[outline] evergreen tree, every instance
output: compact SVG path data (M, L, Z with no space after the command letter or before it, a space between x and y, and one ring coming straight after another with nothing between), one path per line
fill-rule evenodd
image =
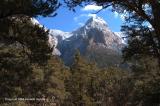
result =
M68 80L66 80L66 89L69 93L68 97L65 101L65 106L91 106L109 106L107 105L114 106L126 105L130 103L130 98L129 98L132 94L133 87L134 85L129 73L126 71L122 70L118 68L99 69L97 68L95 64L87 63L87 61L81 57L79 52L75 55L75 59L73 64L71 67L70 72L71 72Z
M45 67L44 76L44 80L43 84L44 89L43 93L47 98L48 99L50 100L50 103L56 103L58 105L62 105L64 101L68 94L68 92L66 92L65 85L65 81L69 78L70 72L68 68L64 66L63 62L61 62L59 58L55 56L53 56L49 61L49 62L46 68Z
M136 99L132 101L133 106L134 105L140 105L144 106L149 105L149 106L154 105L160 105L159 101L160 95L158 91L159 89L159 78L160 56L160 23L159 25L160 17L160 4L159 0L99 0L90 0L92 1L83 0L79 1L75 0L66 0L66 1L68 5L71 9L78 5L80 5L84 3L88 4L93 2L100 6L103 6L103 9L107 8L111 5L114 12L115 11L123 15L124 15L126 23L122 26L122 30L126 35L126 37L128 41L128 45L124 48L123 53L124 60L125 60L129 61L134 68L132 68L133 78L132 80L135 82L135 89L133 90L132 97ZM151 59L149 60L145 61L147 60L145 59Z
M94 83L93 84L92 88L94 89L93 96L95 105L106 106L127 106L130 102L130 97L132 94L133 87L134 85L129 73L126 71L122 70L118 68L107 68L109 69L97 70L99 71L94 74L95 78L92 83Z
M160 95L159 91L160 89L159 85L160 77L158 64L157 60L151 57L146 57L137 61L137 63L132 66L133 74L132 78L133 77L135 84L133 93L131 101L132 101L133 106L137 105L148 106L158 106L160 103Z
M44 16L54 16L55 14L56 9L60 6L60 2L59 4L58 0L1 0L0 7L0 18L1 20L5 18L14 17L19 15L20 16L25 16L34 17L39 15Z
M1 33L0 57L0 70L1 68L0 74L1 78L0 79L1 85L2 85L0 89L1 93L1 97L7 97L22 96L27 93L29 93L28 90L27 90L30 84L31 77L33 73L34 67L36 66L40 67L45 65L50 57L52 51L48 45L48 34L44 29L39 27L38 25L34 25L29 21L24 18L20 20L16 19L13 24L9 24L4 26L4 33ZM25 23L25 24L22 23L26 22Z
M65 105L70 106L91 106L92 102L91 104L91 98L88 93L88 85L91 78L90 77L91 72L90 72L91 70L90 65L81 57L79 52L77 52L75 56L73 65L72 65L70 70L71 74L69 78L66 82L66 89L70 94L67 99Z
M48 97L46 89L59 89L59 85L53 86L46 86L45 83L47 78L51 76L54 77L60 77L53 74L54 75L47 76L48 73L46 68L51 63L48 63L51 57L52 50L48 43L48 31L38 25L33 24L31 18L41 15L42 16L55 16L55 11L60 5L57 0L2 0L0 4L0 28L1 26L0 33L0 99L0 103L7 102L3 98L15 98L20 97L29 98L44 97ZM58 61L54 61L55 63L60 64ZM61 73L61 71L57 70L57 73ZM60 94L54 94L55 97ZM51 67L49 70L54 71ZM49 85L52 83L48 81ZM61 90L64 89L63 86L62 86ZM62 80L64 79L56 78ZM60 99L62 98L57 98Z

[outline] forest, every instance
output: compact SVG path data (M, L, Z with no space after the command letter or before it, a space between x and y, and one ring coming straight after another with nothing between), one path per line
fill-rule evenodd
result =
M0 3L0 106L159 106L160 104L160 22L160 0L63 0L65 1L57 0L1 0ZM112 6L112 11L121 14L125 13L129 14L125 18L125 22L120 29L126 34L125 39L127 39L127 45L123 48L122 53L123 62L129 64L129 69L122 68L114 66L100 67L93 61L87 61L85 57L81 56L80 52L77 50L74 56L73 62L70 66L66 66L62 60L57 56L52 55L53 48L50 47L48 43L48 36L49 30L45 30L45 28L32 23L31 19L41 16L42 17L54 17L58 14L57 10L64 5L71 11L76 12L76 6L83 6L90 3L95 3L103 8L102 10ZM149 23L152 27L148 27Z

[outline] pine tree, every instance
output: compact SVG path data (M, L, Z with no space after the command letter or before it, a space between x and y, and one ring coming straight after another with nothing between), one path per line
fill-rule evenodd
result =
M64 105L71 106L75 106L73 105L80 106L91 106L92 102L91 104L91 99L88 93L88 85L91 78L90 76L91 72L90 72L91 70L90 65L81 57L79 52L78 51L75 55L74 61L73 65L72 65L70 70L71 74L69 78L66 82L66 89L70 94L66 101L66 104Z
M54 0L2 0L0 4L0 28L1 26L0 33L0 87L0 93L1 103L4 102L8 102L3 100L5 99L3 98L11 98L22 97L31 98L42 97L46 92L44 94L44 89L48 89L43 86L44 84L45 68L48 64L48 60L50 60L51 56L52 50L49 46L48 41L48 31L47 31L42 27L37 26L39 25L34 25L31 20L32 17L36 17L40 15L43 16L54 16L55 12L55 11L59 6L59 5L58 1ZM56 89L57 85L55 88Z
M68 6L72 9L76 6L81 4L86 3L86 4L94 2L98 5L103 7L103 9L107 8L111 6L113 11L115 11L125 16L125 22L127 22L123 25L121 30L126 34L127 43L128 43L122 52L123 52L123 56L124 60L129 61L134 68L132 68L133 75L134 75L132 80L135 82L135 87L137 92L133 92L133 99L134 97L137 99L132 101L133 105L150 105L148 106L155 105L160 105L159 101L160 95L158 91L159 89L159 83L157 82L160 82L159 78L160 56L160 23L159 25L160 19L160 4L159 0L93 0L89 1L85 0L77 1L73 0L69 0L65 2L67 2ZM147 64L145 63L147 58L151 60L147 60Z
M160 87L159 83L160 79L159 69L157 60L151 57L146 57L137 61L137 63L132 66L133 74L132 78L133 77L135 84L134 88L134 92L132 96L132 104L135 105L154 106L154 105L156 106L160 104L160 96L159 91Z
M39 15L44 16L54 16L55 14L56 9L60 6L60 3L56 0L26 0L28 1L24 0L1 0L0 7L0 19L2 19L10 17L14 17L19 15L20 16L25 16L34 17Z
M48 40L47 35L49 34L43 30L45 29L39 27L38 25L34 25L29 21L25 19L21 20L21 22L18 20L15 21L14 24L3 26L6 28L4 32L1 36L0 56L0 67L1 71L0 72L0 77L1 75L0 81L2 85L1 90L1 97L6 97L21 96L27 92L25 89L29 86L30 81L28 80L30 79L33 72L34 66L38 65L38 67L42 66L46 64L51 55L51 51L52 51L48 45ZM25 22L25 24L22 23Z
M75 106L73 105L82 106L112 106L129 105L127 104L132 103L131 101L131 97L129 96L133 95L134 85L134 79L133 81L129 72L121 69L119 68L113 68L115 67L104 69L100 69L96 67L96 64L90 63L88 63L85 59L81 57L79 52L76 53L75 58L73 65L71 66L69 79L65 82L66 87L66 91L69 92L68 98L66 98L65 102L65 106Z
M94 75L94 79L92 81L92 88L94 92L93 92L94 104L96 105L113 106L117 106L121 105L124 106L130 103L130 98L129 98L132 93L131 93L133 89L133 81L132 81L130 76L128 72L119 68L115 68L113 67L111 68L103 69L99 69Z
M56 103L58 105L62 105L65 99L68 94L66 91L65 86L65 82L68 78L70 74L70 73L69 69L65 66L64 65L58 57L54 56L49 60L49 62L46 68L45 69L44 73L45 77L44 75L44 80L43 84L44 88L43 94L49 99L51 103Z

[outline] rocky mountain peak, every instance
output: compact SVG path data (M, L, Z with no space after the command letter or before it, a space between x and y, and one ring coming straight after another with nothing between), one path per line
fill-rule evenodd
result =
M78 40L80 39L84 39L88 41L90 43L88 44L94 45L98 45L105 48L109 48L113 50L114 49L115 51L119 51L122 45L121 46L122 42L122 41L120 37L116 34L110 30L110 28L106 25L108 24L104 21L105 20L97 16L93 17L91 17L86 23L86 24L75 31L74 32L73 31L74 35L78 35L77 36L73 36L73 38Z
M86 23L85 26L87 27L98 28L103 27L107 27L107 24L105 20L97 16L95 16L91 17Z
M92 17L87 21L85 25L71 32L64 32L60 30L52 29L50 29L49 34L49 43L53 50L52 54L55 55L59 55L62 59L66 65L68 65L72 63L74 55L77 49L79 50L81 54L85 56L90 60L93 60L91 59L98 61L104 60L104 61L103 63L108 64L118 64L121 62L117 61L117 57L119 57L120 59L121 54L121 50L124 45L123 41L121 38L122 34L120 33L118 33L112 32L105 21L101 18L96 16L93 17ZM105 61L112 56L112 62ZM32 20L34 24L39 24L36 20ZM115 60L113 58L116 57ZM102 57L104 58L99 58Z

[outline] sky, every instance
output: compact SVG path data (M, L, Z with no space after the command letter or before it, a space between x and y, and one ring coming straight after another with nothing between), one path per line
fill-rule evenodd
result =
M92 17L97 16L98 16L104 19L111 30L115 32L119 32L121 27L119 27L123 24L124 20L124 16L122 15L117 14L119 13L113 12L112 13L111 8L108 8L103 10L96 14L93 13L95 13L102 8L101 6L97 6L94 4L90 5L87 5L83 7L77 7L75 8L76 12L70 11L67 7L61 6L56 12L58 13L57 16L53 17L38 17L37 20L43 25L49 29L56 29L61 30L66 32L70 32L77 29L78 28L84 25L87 20Z

